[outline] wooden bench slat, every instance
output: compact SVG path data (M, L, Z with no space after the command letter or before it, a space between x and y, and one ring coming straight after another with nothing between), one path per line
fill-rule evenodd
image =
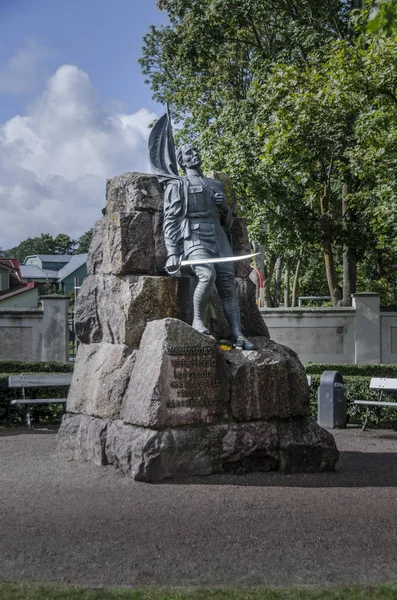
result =
M55 403L60 404L67 404L67 398L48 398L30 399L25 396L25 389L28 394L29 388L36 388L70 386L72 381L73 373L52 374L44 373L40 374L26 375L22 373L18 376L10 376L8 379L8 388L18 388L22 390L23 398L11 400L9 404L14 405L20 404L25 406L25 417L27 426L31 429L30 410L30 406L34 405Z
M385 390L394 391L392 390L397 391L397 379L389 378L372 378L370 382L370 388L373 389Z
M70 386L72 379L72 373L67 373L65 374L48 374L28 375L10 376L9 379L8 384L10 388L47 387Z
M66 397L65 399L53 398L55 399L19 399L11 400L10 404L12 405L19 404L34 404L55 403L66 403L67 401Z

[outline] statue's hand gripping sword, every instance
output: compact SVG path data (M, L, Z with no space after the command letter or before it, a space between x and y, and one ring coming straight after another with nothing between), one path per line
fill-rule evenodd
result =
M219 257L188 260L182 260L182 255L180 258L178 264L174 266L166 267L166 271L171 275L177 275L181 268L181 267L188 266L206 264L213 264L227 262L234 262L250 258L256 256L261 253L254 253L252 254L239 256Z

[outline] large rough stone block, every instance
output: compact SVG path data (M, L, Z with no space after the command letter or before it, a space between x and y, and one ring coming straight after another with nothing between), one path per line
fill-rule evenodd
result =
M142 338L134 371L124 398L121 417L124 422L136 425L155 428L205 423L215 423L230 419L229 385L228 374L225 362L213 339L198 332L180 320L172 319L164 319L148 323Z
M105 449L108 423L104 420L94 418L84 415L65 414L57 437L57 449L63 456L77 460L82 460L91 461L100 466L107 464Z
M281 470L285 472L315 472L330 471L334 469L339 455L332 435L321 429L312 419L302 419L289 422L260 422L195 426L156 430L125 424L121 421L115 421L109 425L107 433L106 450L106 460L137 480L153 482L168 478L208 475L225 472L241 474L248 472L264 472L272 470ZM294 448L298 452L294 456Z
M108 462L120 468L124 473L132 475L137 480L155 482L163 479L226 472L266 471L277 468L278 460L277 430L274 424L267 423L233 424L213 425L160 430L147 429L124 424L120 421L116 421L109 425L106 446L106 454Z
M107 180L106 188L106 214L111 217L114 212L122 212L147 211L151 212L163 210L163 193L156 177L153 175L134 172L128 172Z
M233 256L239 256L249 254L251 253L251 248L248 236L248 232L245 220L241 218L235 218L230 234L232 246ZM236 261L235 266L235 276L241 278L249 277L251 270L251 259L247 259L240 261Z
M104 343L98 344L94 343L89 345L82 344L79 346L74 370L72 383L69 392L67 404L67 410L72 413L80 413L105 419L116 419L120 417L120 410L122 401L135 365L136 351L125 345Z
M292 419L285 421L280 421L277 426L278 431L280 451L280 455L279 471L286 473L313 472L324 472L331 471L335 468L339 455L334 438L330 433L319 426L314 419L310 417L298 419Z
M157 269L159 273L166 273L165 267L167 260L167 252L164 240L163 225L164 220L164 216L163 212L156 212L153 216L153 229L155 250L155 254Z
M110 422L82 415L65 415L58 436L58 451L68 458L90 460L99 465L112 464L123 472L141 481L154 482L169 478L207 475L225 472L240 474L248 472L262 472L277 470L287 473L298 472L305 473L331 471L335 468L339 455L333 436L322 428L311 418L294 419L282 421L220 424L170 428L158 430L126 424L119 420Z
M255 285L249 279L243 278L236 278L236 292L240 308L242 331L247 337L258 336L269 338L269 332L256 303L255 290ZM230 339L232 334L231 329L224 315L220 299L218 294L214 288L207 307L205 317L205 322L211 333L213 333L216 337ZM191 285L195 286L195 279Z
M134 276L127 276L119 277L110 275L104 276L88 276L84 281L76 305L76 334L80 342L87 344L93 343L106 342L137 347L147 323L152 320L160 318L173 317L176 310L178 289L178 281L168 277Z
M140 274L157 275L153 229L153 216L147 212L114 212L106 217L106 225L104 233L103 252L103 266L102 270L104 274L122 275L127 274Z
M87 257L87 271L88 275L98 274L102 272L103 250L103 246L104 236L106 224L106 218L102 217L95 222L92 239Z
M307 416L310 412L309 390L305 371L295 352L284 346L279 345L265 338L253 338L258 350L247 352L224 352L225 359L230 369L231 389L231 402L233 417L238 421L265 420Z
M242 278L236 278L237 290L237 295L239 303L241 315L241 320L243 332L246 336L262 336L268 338L270 338L269 332L256 303L256 291L255 284L250 279Z
M192 322L192 295L197 281L193 278L172 278L168 276L88 276L84 281L76 305L76 335L83 344L105 342L138 346L147 322L168 317L181 319L189 324ZM237 279L237 291L241 312L243 333L248 336L269 336L267 328L256 305L254 297L254 286L250 280ZM219 338L231 338L231 331L224 315L218 295L214 291L206 313L206 322L213 334Z

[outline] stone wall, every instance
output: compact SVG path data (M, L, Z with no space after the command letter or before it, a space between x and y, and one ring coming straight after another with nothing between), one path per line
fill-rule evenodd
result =
M380 312L379 295L371 293L358 293L353 296L353 306L349 308L315 308L261 309L261 313L267 324L271 338L278 343L284 344L296 351L302 362L370 364L375 363L392 364L397 362L397 312Z
M68 312L69 298L62 296L49 296L41 298L41 307L29 309L0 309L0 360L43 361L52 361L67 362L69 358L69 337Z

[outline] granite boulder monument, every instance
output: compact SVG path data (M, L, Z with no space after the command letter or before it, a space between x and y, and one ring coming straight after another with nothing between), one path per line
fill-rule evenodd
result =
M126 173L107 181L105 215L96 223L88 260L88 272L76 304L76 330L79 346L67 407L58 435L58 450L69 458L90 460L99 465L111 464L138 480L154 482L164 479L226 472L241 473L252 471L311 472L333 470L339 457L332 435L320 427L310 415L309 390L304 368L294 351L271 340L255 301L255 285L249 280L250 260L210 263L213 258L237 257L251 253L245 221L237 216L237 203L229 178L219 173L205 178L199 170L189 171L186 160L199 161L199 154L190 143L180 149L179 157L188 174L179 176L173 149L169 117L165 115L152 133L151 159L155 174ZM180 268L181 258L204 261L192 267Z

